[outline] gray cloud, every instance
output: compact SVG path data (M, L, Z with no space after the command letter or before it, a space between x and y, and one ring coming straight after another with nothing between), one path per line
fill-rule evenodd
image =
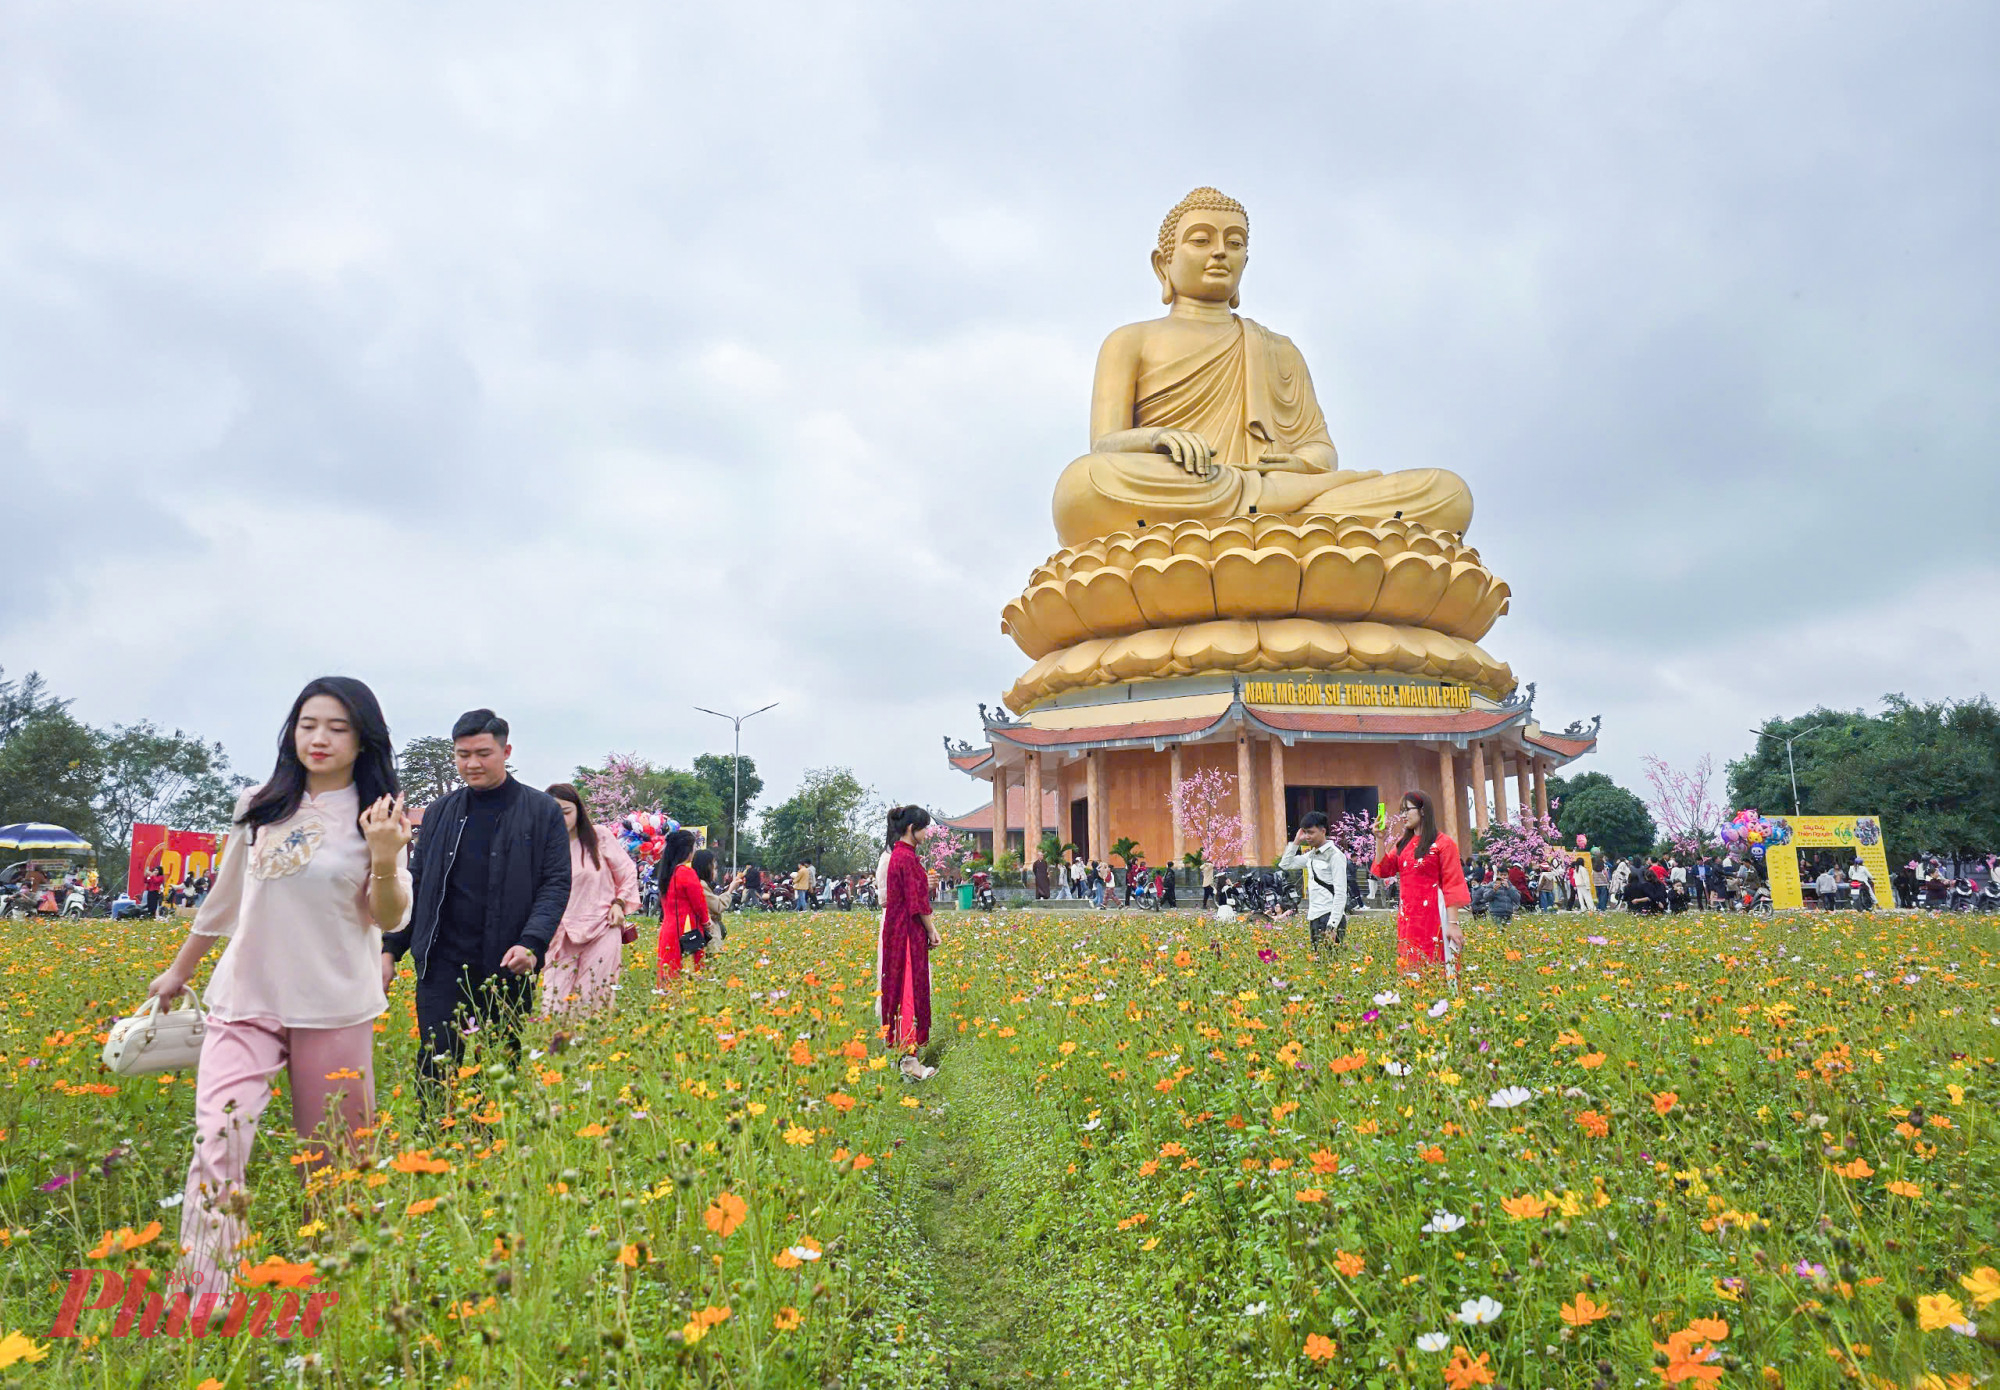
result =
M1453 466L1479 495L1473 538L1518 596L1486 645L1539 685L1546 718L1606 714L1605 767L1629 779L1640 753L1739 752L1751 721L1809 705L1991 690L1996 343L1996 18L1982 6L1729 5L1076 7L1042 3L962 12L917 4L590 9L25 6L0 61L0 469L42 523L13 528L0 662L44 669L95 720L159 717L220 737L254 770L296 685L336 666L374 681L402 734L441 729L461 707L492 702L516 720L524 772L545 779L615 747L683 761L727 732L687 707L784 703L750 731L780 790L807 764L850 762L889 797L976 802L936 755L1026 664L997 631L997 609L1051 548L1048 489L1084 439L1091 356L1110 327L1158 311L1144 258L1160 213L1192 183L1216 182L1250 204L1255 248L1243 307L1306 350L1344 457L1355 467Z

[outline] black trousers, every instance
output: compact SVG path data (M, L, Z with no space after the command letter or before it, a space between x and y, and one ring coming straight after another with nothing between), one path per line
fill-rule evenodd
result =
M1316 952L1320 949L1327 934L1331 930L1333 942L1337 945L1344 944L1347 918L1344 912L1337 923L1333 921L1332 914L1323 914L1309 919L1309 937L1311 946Z
M519 1026L534 1006L535 974L516 975L503 971L487 975L475 964L433 959L416 989L416 1007L419 1030L419 1089L427 1109L441 1100L439 1084L450 1079L462 1059L466 1037L473 1036L490 1052L496 1046L505 1046L510 1064L520 1060Z

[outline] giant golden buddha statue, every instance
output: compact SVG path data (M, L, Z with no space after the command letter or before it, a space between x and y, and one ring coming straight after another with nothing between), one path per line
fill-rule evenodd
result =
M1248 218L1240 203L1201 187L1167 214L1152 261L1169 313L1113 331L1099 353L1092 399L1092 450L1062 471L1052 511L1062 549L1035 570L1024 593L1003 611L1003 628L1036 663L1006 696L1016 712L1089 686L1212 674L1298 671L1400 674L1461 683L1500 697L1514 687L1512 672L1475 645L1507 606L1509 592L1462 542L1473 512L1470 489L1443 468L1380 473L1342 470L1301 354L1288 339L1234 313L1248 249Z
M1151 263L1170 311L1161 318L1123 326L1108 336L1098 356L1091 405L1092 452L1068 465L1057 484L1053 508L1056 534L1065 546L1154 524L1250 515L1318 515L1407 519L1437 531L1463 534L1473 516L1470 489L1449 470L1425 469L1389 474L1342 470L1303 358L1290 340L1234 313L1248 256L1249 226L1244 207L1211 187L1189 193L1164 219Z

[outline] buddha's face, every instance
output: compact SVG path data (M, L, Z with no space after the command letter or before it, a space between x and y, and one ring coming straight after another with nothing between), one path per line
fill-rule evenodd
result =
M1193 208L1183 214L1177 226L1171 255L1163 259L1159 251L1154 254L1155 269L1173 297L1219 304L1235 304L1248 252L1248 226L1242 215L1226 210Z

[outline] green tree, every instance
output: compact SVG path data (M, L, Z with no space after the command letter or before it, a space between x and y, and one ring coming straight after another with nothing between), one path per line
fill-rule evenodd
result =
M1797 719L1768 721L1764 733L1793 737L1800 806L1803 815L1880 815L1890 862L1901 863L1923 852L1970 854L2000 847L2000 713L1987 698L1919 704L1893 694L1885 698L1882 715L1819 709ZM1733 807L1756 806L1767 814L1785 814L1791 809L1790 776L1780 738L1761 738L1747 757L1728 766Z
M1119 860L1128 867L1138 855L1140 847L1137 841L1129 837L1121 837L1108 849L1108 856Z
M456 769L452 740L442 736L424 736L407 741L397 756L397 777L408 807L426 806L462 784Z
M18 681L4 678L4 667L0 667L0 744L4 744L10 736L39 714L66 711L71 701L55 699L48 691L46 684L38 672L32 671Z
M766 868L786 871L803 861L814 863L822 872L839 874L874 865L880 840L871 790L863 786L847 768L808 769L797 793L763 815L762 839L767 847Z
M131 844L132 826L137 823L161 824L183 829L225 831L233 816L237 795L252 779L231 773L229 759L220 743L209 743L177 729L170 733L146 720L100 733L101 769L95 804L99 829L106 843L100 844L100 870L112 888L122 886Z
M1617 858L1649 852L1656 842L1657 828L1643 801L1601 772L1587 772L1574 778L1550 777L1547 791L1556 810L1555 822L1566 844L1573 844L1575 835L1586 835L1591 846Z
M19 722L0 745L0 825L35 820L63 826L106 851L95 802L105 771L103 742L97 734L72 716L58 702ZM107 857L100 866L107 875L115 868L122 875L122 865L114 866Z
M721 810L721 820L714 823L715 832L712 838L719 847L719 854L747 860L749 856L741 852L751 809L764 784L756 771L754 759L724 755L703 754L696 757L693 763L693 774L712 794ZM736 774L740 767L740 801Z

